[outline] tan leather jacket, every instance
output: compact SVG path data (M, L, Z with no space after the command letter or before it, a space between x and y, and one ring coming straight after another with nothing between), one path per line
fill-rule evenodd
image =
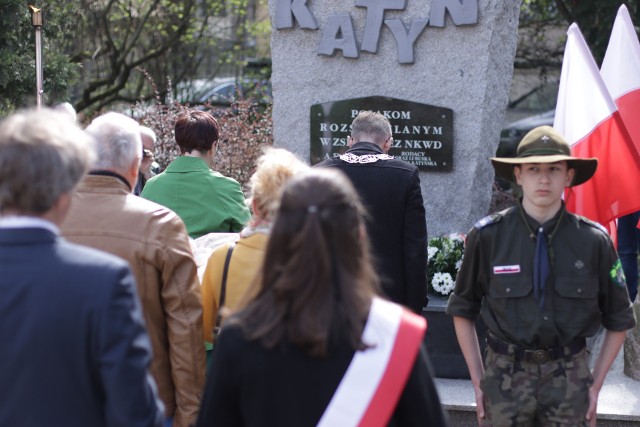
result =
M151 372L157 384L159 394L165 405L165 416L174 417L174 427L180 427L195 423L197 416L204 383L205 367L205 352L202 340L203 332L201 292L196 273L196 267L184 224L175 213L164 207L131 194L128 185L116 176L87 175L83 180L74 196L69 214L61 228L63 236L72 241L109 252L129 261L137 282L137 288L153 350Z

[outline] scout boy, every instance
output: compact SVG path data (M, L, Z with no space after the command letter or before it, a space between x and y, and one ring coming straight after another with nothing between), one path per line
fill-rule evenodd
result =
M565 187L580 185L592 177L597 167L597 159L571 158L569 143L552 127L544 126L530 131L519 144L516 158L491 158L497 176L516 182L522 189L522 200L515 206L480 220L467 236L465 253L454 291L448 303L447 313L453 316L457 337L468 367L475 392L479 425L526 426L540 425L595 426L598 395L606 375L624 340L625 332L635 324L620 262L609 236L600 225L566 210L562 198ZM602 325L607 331L592 374L589 369L585 339L594 335ZM483 367L474 323L479 314L488 328L486 353Z

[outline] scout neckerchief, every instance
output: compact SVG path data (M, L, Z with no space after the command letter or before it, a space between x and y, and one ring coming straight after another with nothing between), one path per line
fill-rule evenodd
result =
M565 214L566 210L561 205L561 211L556 223L548 237L548 242L542 226L539 227L536 234L532 229L524 214L524 210L520 200L518 200L519 209L521 217L530 234L530 238L536 240L536 246L534 258L533 277L534 297L539 303L539 308L542 309L544 305L544 299L545 285L549 275L551 268L553 264L554 256L552 245L552 241Z
M426 328L426 320L422 317L414 314L396 304L374 297L363 334L363 342L370 347L361 351L357 351L317 427L348 426L366 427L386 425L391 417L402 392L419 351Z

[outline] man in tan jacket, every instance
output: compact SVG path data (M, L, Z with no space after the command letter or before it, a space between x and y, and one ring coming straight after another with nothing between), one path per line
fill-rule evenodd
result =
M172 210L131 194L136 181L142 153L139 126L134 120L116 113L108 113L95 119L85 130L95 139L98 157L90 172L81 182L73 199L69 214L61 227L62 233L68 240L112 253L128 261L134 274L148 332L152 343L153 357L151 372L157 384L159 394L165 405L166 424L180 427L195 423L199 407L205 372L205 352L202 337L202 303L196 268L185 227L182 221Z

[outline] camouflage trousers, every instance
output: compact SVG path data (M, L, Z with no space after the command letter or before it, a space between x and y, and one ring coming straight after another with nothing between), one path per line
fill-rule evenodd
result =
M586 349L564 359L539 363L514 361L513 356L498 354L487 346L485 362L485 372L480 384L484 397L486 426L502 427L511 426L523 427L528 426L586 426L585 416L589 405L588 390L593 381L588 364L588 354Z

